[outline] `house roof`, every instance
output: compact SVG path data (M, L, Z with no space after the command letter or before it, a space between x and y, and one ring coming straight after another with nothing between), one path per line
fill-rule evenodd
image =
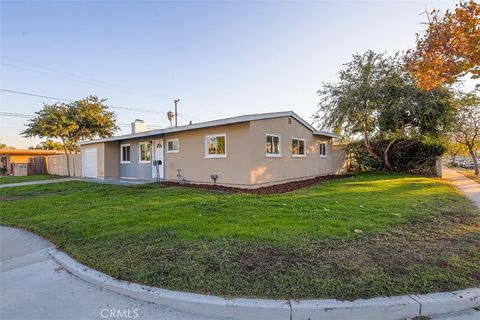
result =
M310 130L312 134L336 138L340 138L340 136L329 132L316 130L316 129L303 119L292 111L284 111L282 112L278 112L254 114L245 115L209 121L187 125L146 131L138 133L123 135L100 139L82 142L81 145L103 142L123 140L137 138L160 135L164 134L198 129L219 126L267 119L285 117L291 117L295 119Z
M0 154L3 155L34 155L36 156L49 155L64 154L64 151L52 150L38 150L32 149L34 150L20 149L0 149Z

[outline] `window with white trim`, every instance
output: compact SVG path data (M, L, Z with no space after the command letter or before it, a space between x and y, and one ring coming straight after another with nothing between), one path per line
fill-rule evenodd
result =
M327 157L327 143L325 142L320 142L319 147L319 151L320 157Z
M266 134L266 156L269 157L277 157L281 156L280 137L281 136L270 134Z
M205 137L205 157L208 158L225 158L226 156L226 137L225 133L220 135L210 135Z
M292 138L292 156L297 157L301 157L305 156L305 139L302 139Z
M151 144L146 142L141 142L143 143L139 143L139 162L144 163L150 162L151 160Z
M179 151L179 139L170 139L172 140L167 140L167 153L178 153Z
M130 163L130 144L122 144L121 147L121 163Z

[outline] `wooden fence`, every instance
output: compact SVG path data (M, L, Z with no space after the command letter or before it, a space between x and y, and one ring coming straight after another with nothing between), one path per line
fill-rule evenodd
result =
M38 156L36 157L31 157L29 158L28 169L28 175L34 175L47 174L47 160L45 156Z
M66 176L68 175L67 162L67 155L52 155L48 157L48 173L56 175ZM81 154L69 154L70 166L70 170L71 176L76 177L80 177L82 173L81 162Z

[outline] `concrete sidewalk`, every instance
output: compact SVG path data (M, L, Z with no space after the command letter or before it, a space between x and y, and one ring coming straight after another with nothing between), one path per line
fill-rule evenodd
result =
M34 185L43 184L47 184L63 182L69 181L78 180L78 178L60 178L58 179L42 180L23 182L16 183L2 184L1 183L0 188L4 188L22 186Z
M443 177L449 180L459 189L480 209L480 184L471 179L470 179L459 173L454 170L445 167L442 168L443 173Z
M134 299L105 290L84 281L72 275L66 271L52 259L47 250L53 247L51 243L34 234L17 229L0 226L0 320L29 319L69 320L84 319L140 319L191 320L195 319L204 320L213 320L204 317L178 312L170 308L156 304Z

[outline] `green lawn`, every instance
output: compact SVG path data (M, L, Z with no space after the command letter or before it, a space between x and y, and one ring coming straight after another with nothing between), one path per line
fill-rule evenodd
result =
M480 286L480 216L478 210L450 184L442 180L399 174L361 174L354 177L333 181L284 194L263 196L244 194L228 194L196 189L150 185L128 187L74 182L3 189L0 195L0 223L31 230L49 239L81 262L118 278L171 289L228 296L287 298L352 298L452 290Z
M27 176L0 176L0 184L6 184L24 182L34 181L41 180L46 180L60 178L60 176L52 175L29 175Z

